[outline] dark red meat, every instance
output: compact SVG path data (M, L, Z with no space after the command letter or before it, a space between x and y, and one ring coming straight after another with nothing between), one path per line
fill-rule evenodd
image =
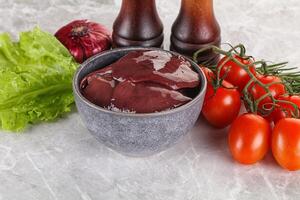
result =
M170 90L158 84L144 82L142 83L133 83L130 81L125 81L118 84L114 90L112 98L112 105L118 109L123 110L134 111L138 113L150 113L162 111L168 109L174 108L182 105L186 103L192 99L187 97L176 91Z
M184 88L193 88L199 86L199 79L198 74L191 69L191 65L187 60L180 56L175 56L171 54L166 52L156 51L135 51L129 53L118 61L112 64L113 72L112 74L115 79L119 81L129 80L135 83L143 82L148 81L154 82L165 86L171 89L176 90Z
M178 107L192 100L189 96L195 96L195 89L199 84L199 78L197 73L192 70L189 62L181 56L174 56L170 53L158 51L135 51L129 53L118 61L109 66L91 73L82 80L80 87L83 95L90 101L98 106L110 108L116 108L120 110L141 113L149 113L158 112Z
M112 77L111 70L112 69L108 67L94 72L85 77L81 82L80 86L83 96L93 103L102 107L106 107L110 106L111 102L111 99L116 82Z

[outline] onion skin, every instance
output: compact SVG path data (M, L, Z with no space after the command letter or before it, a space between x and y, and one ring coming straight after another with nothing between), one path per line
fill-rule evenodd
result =
M75 20L59 29L55 34L55 36L69 51L73 56L78 63L82 63L87 59L92 56L103 51L110 49L112 45L111 33L102 25L97 23L86 20Z

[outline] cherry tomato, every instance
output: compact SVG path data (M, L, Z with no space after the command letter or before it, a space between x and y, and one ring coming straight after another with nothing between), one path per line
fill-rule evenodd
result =
M218 66L219 67L223 66L220 72L220 76L222 77L226 74L225 80L229 82L238 88L239 91L242 91L251 78L250 77L246 70L245 70L237 64L234 61L230 60L226 62L226 59L229 58L225 56L219 61ZM253 63L252 59L244 59L241 57L237 55L233 56L239 61L244 64L246 65L250 65L249 69L255 76L256 72L255 67L252 65L251 64Z
M258 80L259 80L264 84L276 83L271 85L267 88L269 89L272 96L276 98L286 93L285 87L280 78L275 76L267 75L257 75ZM258 84L252 84L254 85L250 86L250 94L253 96L254 100L258 100L261 97L266 94L266 91ZM272 102L270 97L266 97L260 102L259 107L262 108L264 104Z
M269 75L257 75L258 80L259 80L264 84L276 83L269 86L268 88L273 97L275 97L275 98L286 93L285 87L280 78L275 76ZM250 90L255 100L266 94L266 92L260 85L256 84L255 84L251 86Z
M210 124L217 128L224 128L230 124L231 124L234 119L238 116L240 110L241 104L240 94L237 90L232 87L235 87L226 81L223 81L223 86L217 88L215 92L211 83L208 83L207 91L204 102L202 112L203 115Z
M295 110L295 109L291 104L285 103L278 103L279 107L275 109L271 115L273 120L275 124L283 118L289 118L293 116L292 114ZM297 105L299 112L300 104L300 96L294 95L284 95L286 96L281 96L276 99L281 100L292 102L296 105Z
M268 150L270 145L271 129L269 122L265 119L259 115L253 114L247 113L249 114L244 114L238 117L233 123L229 131L229 147L232 155L235 160L243 164L253 164L259 161L264 157Z
M282 167L289 170L299 170L300 168L300 120L298 119L288 118L284 118L279 121L275 126L274 131L273 129L272 146L272 151L274 156L276 160L279 164Z

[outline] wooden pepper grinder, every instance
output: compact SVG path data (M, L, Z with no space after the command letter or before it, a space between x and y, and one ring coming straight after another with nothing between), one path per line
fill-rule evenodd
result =
M155 0L122 0L121 10L113 25L113 46L116 47L139 46L148 47L162 47L164 37L163 32L163 26L156 9L156 5Z
M219 46L221 41L220 32L220 28L218 23L214 15L213 4L213 0L182 0L181 7L179 14L177 18L172 27L171 42L171 50L175 51L188 56L192 57L194 53L198 50L206 47L209 45L214 45ZM210 61L210 64L214 64L218 61L219 57L210 50L205 51L199 55L198 60L200 62Z

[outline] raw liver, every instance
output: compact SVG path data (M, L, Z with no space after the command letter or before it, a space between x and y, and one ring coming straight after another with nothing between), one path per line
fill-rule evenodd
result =
M174 108L182 105L186 103L192 99L185 96L179 92L165 88L160 85L156 84L143 82L144 83L133 83L130 81L125 81L118 84L114 90L112 100L112 104L117 108L123 110L134 111L138 113L150 113L162 111L168 109Z
M111 102L111 99L116 82L113 78L111 72L111 68L108 67L94 72L85 77L81 82L80 87L82 91L83 96L93 103L102 107L106 107L110 106Z
M174 56L171 54L166 52L152 51L135 51L129 53L118 61L112 64L113 72L112 74L115 79L121 81L125 80L129 80L136 83L147 81L158 83L166 86L171 89L176 90L184 88L193 88L199 86L199 79L198 74L191 69L191 64L187 60L180 56Z
M174 108L182 105L193 99L184 95L188 93L199 85L199 78L197 73L192 70L189 62L181 56L174 56L168 52L150 51L135 51L129 53L116 62L104 68L91 73L83 79L80 86L83 94L89 101L99 106L109 108L116 108L122 110L139 113L152 113Z

